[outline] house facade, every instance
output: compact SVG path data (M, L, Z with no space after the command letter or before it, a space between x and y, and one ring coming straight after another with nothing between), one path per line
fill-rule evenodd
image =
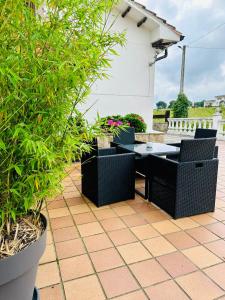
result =
M215 96L215 99L213 100L208 100L204 101L204 107L216 107L225 106L225 95L220 95L222 96Z
M125 47L116 49L119 54L119 57L113 57L112 68L108 71L109 79L98 81L92 89L92 93L89 98L85 106L81 108L83 112L87 110L86 116L88 120L92 122L96 117L97 113L102 117L109 115L136 113L140 114L145 120L148 126L148 130L152 129L154 95L155 63L159 56L166 57L168 47L180 41L184 38L181 33L176 30L176 28L169 24L163 19L159 17L153 12L135 1L123 0L115 9L112 14L112 18L117 18L112 30L121 32L126 31L126 43Z

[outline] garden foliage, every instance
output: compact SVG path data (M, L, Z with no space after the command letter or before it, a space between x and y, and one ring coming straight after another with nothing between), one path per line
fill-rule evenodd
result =
M65 166L77 155L89 150L86 142L91 141L95 136L100 134L100 122L90 127L77 110L77 104L84 102L92 86L96 80L107 77L106 70L110 65L110 54L116 54L114 49L115 45L122 45L125 39L124 34L109 31L109 14L116 1L112 0L49 0L43 1L35 0L31 3L21 0L10 1L2 0L0 4L0 158L0 227L11 222L24 215L32 208L39 212L43 200L57 189L64 174ZM78 122L71 122L71 116L74 120Z
M124 116L118 115L108 116L101 119L103 128L109 133L111 132L114 127L118 127L124 129L122 128L123 126L125 130L126 127L134 127L136 133L146 132L147 126L144 120L141 116L137 114L132 113Z

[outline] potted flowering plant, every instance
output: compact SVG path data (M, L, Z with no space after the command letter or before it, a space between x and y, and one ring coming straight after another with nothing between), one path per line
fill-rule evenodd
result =
M105 70L110 62L107 54L118 44L123 44L125 35L118 33L111 33L107 24L111 10L116 1L110 0L60 0L35 0L31 2L19 1L0 1L0 57L1 61L0 78L0 186L0 299L9 300L31 300L33 295L36 272L39 260L44 251L45 245L47 222L41 211L46 198L52 195L60 189L60 181L65 175L65 168L74 157L75 152L79 157L84 152L89 150L87 141L91 141L101 130L98 123L92 126L80 121L71 125L70 116L82 118L76 111L77 104L85 100L94 81L106 77Z

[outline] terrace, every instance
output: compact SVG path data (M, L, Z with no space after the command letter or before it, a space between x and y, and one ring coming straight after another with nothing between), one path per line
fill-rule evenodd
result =
M80 164L74 164L68 172L69 176L63 181L64 192L55 199L48 200L45 214L49 221L47 249L40 262L36 285L40 290L41 300L85 300L89 299L94 300L111 299L124 300L199 299L225 299L225 265L224 261L225 253L225 188L224 184L225 176L225 141L218 142L220 160L215 212L182 219L174 220L167 214L137 195L135 199L97 208L87 199L80 194L81 184ZM144 187L141 180L136 183L139 188ZM175 140L175 137L166 136L167 141Z

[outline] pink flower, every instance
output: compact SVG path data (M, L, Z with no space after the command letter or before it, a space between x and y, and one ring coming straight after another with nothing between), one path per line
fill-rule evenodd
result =
M108 120L108 125L113 126L114 121L112 120Z
M117 124L119 126L123 124L123 122L122 121L118 121Z

